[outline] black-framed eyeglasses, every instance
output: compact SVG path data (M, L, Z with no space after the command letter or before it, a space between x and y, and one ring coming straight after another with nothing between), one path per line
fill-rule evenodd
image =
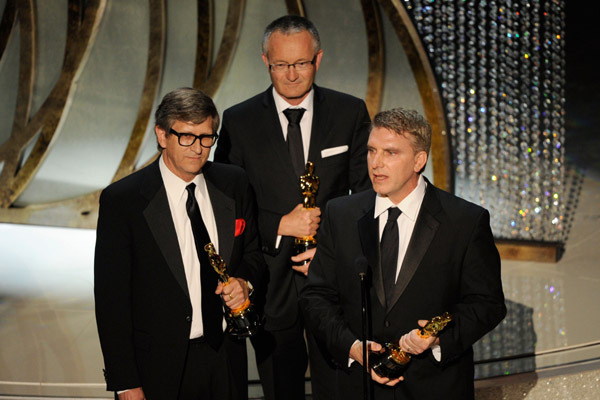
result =
M296 71L301 71L310 69L314 64L316 60L317 55L315 55L312 60L308 61L302 61L290 64L288 63L281 63L269 64L271 71L281 72L287 71L290 67L294 67Z
M182 133L178 132L171 128L170 127L170 132L178 137L178 141L179 145L186 147L190 147L194 144L196 140L199 140L201 146L205 148L210 148L214 145L218 138L218 134L215 133L210 135L204 134L200 135L196 135L189 133Z

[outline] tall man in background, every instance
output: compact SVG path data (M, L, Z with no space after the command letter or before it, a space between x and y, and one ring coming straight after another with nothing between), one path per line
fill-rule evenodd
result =
M101 194L95 257L95 291L96 317L104 361L107 390L118 392L119 399L145 399L154 400L247 399L247 360L245 343L225 335L222 299L229 308L240 307L248 298L248 282L258 285L265 270L264 261L259 247L253 195L244 172L238 167L207 162L210 149L216 141L219 117L212 100L202 92L189 88L181 88L166 94L157 110L155 131L161 155L155 162L106 188ZM231 281L227 286L221 285L203 247L210 241L227 263Z
M264 308L266 319L264 334L253 339L259 372L266 399L304 399L304 379L307 363L306 345L304 339L304 325L298 305L298 294L304 284L309 265L293 266L291 258L295 255L293 238L316 235L320 220L320 209L329 199L370 188L366 164L366 144L370 121L364 101L349 95L319 87L313 83L323 55L317 30L311 22L299 16L284 16L274 21L266 28L262 45L262 57L273 84L266 91L224 111L220 142L215 153L215 160L239 165L245 169L255 193L259 211L258 218L262 247L268 267L269 279ZM312 335L308 335L312 390L315 399L333 399L332 384L334 369L329 356L322 353ZM309 210L303 208L299 182L306 161L313 161L320 183L316 199L317 208ZM294 261L310 260L314 253L314 248L296 257Z
M391 342L413 356L401 381L380 377L373 373L375 399L442 399L465 400L474 398L474 369L472 345L501 321L506 313L500 273L500 258L494 243L487 210L436 188L421 175L427 162L431 141L431 128L428 122L415 112L396 109L376 114L368 142L368 168L373 189L328 202L320 232L319 243L308 280L300 297L309 329L326 342L328 349L345 368L338 371L335 383L339 399L363 399L362 316L360 273L369 268L372 283L370 292L373 350L379 350L384 343ZM417 332L429 320L446 312L451 313L452 321L437 337L421 338Z

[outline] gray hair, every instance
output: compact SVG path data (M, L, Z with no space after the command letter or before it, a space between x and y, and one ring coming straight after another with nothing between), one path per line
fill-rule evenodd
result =
M217 132L220 123L218 111L211 98L203 92L197 89L187 87L183 87L174 90L166 94L163 98L155 113L155 125L161 128L169 135L171 127L176 121L189 122L195 124L199 124L203 122L208 118L212 118L212 125L213 133ZM159 144L158 148L161 149Z
M321 50L321 44L319 34L314 24L306 18L295 15L286 15L275 20L266 27L262 42L262 51L264 55L268 57L268 43L271 36L274 32L279 32L285 35L288 35L308 31L311 36L313 41L314 53L316 53Z

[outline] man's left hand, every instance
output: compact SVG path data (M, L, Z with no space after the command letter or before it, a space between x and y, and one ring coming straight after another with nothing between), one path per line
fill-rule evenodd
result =
M313 248L290 258L292 261L297 263L298 262L309 261L304 264L298 265L292 265L292 267L295 271L303 273L306 277L308 274L309 266L316 252L316 248Z
M431 347L435 345L439 345L439 338L432 336L428 338L423 338L417 333L421 330L415 329L402 336L399 342L401 349L405 352L417 355L422 353ZM426 320L419 320L418 322L419 326L423 327L429 322Z
M221 296L225 302L226 306L231 309L235 309L239 307L244 304L249 297L247 284L245 280L240 278L231 277L229 280L227 285L225 285L221 282L219 282L215 293Z

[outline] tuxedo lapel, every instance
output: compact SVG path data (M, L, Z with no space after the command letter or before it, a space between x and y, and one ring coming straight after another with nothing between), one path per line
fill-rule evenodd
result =
M166 191L161 177L157 160L149 167L143 184L141 190L141 195L149 201L147 207L143 210L143 214L158 246L169 268L182 289L189 299L189 292L183 262L175 228L170 210Z
M377 297L384 308L386 303L381 268L379 260L379 238L378 219L374 219L375 193L373 195L364 206L364 214L357 222L359 235L362 249L365 256L372 271L373 283Z
M266 118L262 119L264 124L263 129L264 133L267 137L273 149L273 154L276 154L284 168L285 173L291 175L296 179L297 178L294 170L282 129L279 117L273 96L272 90L272 86L263 93L263 105L265 109ZM266 149L261 149L258 151L269 151Z
M391 303L392 306L396 303L406 288L408 284L414 275L431 243L440 224L435 216L441 209L439 202L434 193L434 189L432 185L428 183L425 196L405 255L396 284ZM391 305L388 310L392 308Z
M321 155L320 152L324 147L323 143L326 139L328 120L332 114L329 109L327 102L321 90L315 85L313 85L314 92L313 109L313 120L311 126L311 131L308 160L314 162L321 159Z
M208 191L218 232L218 244L219 254L228 265L230 262L233 248L233 244L235 233L235 201L226 195L213 184L212 180L213 178L207 167L204 173Z

